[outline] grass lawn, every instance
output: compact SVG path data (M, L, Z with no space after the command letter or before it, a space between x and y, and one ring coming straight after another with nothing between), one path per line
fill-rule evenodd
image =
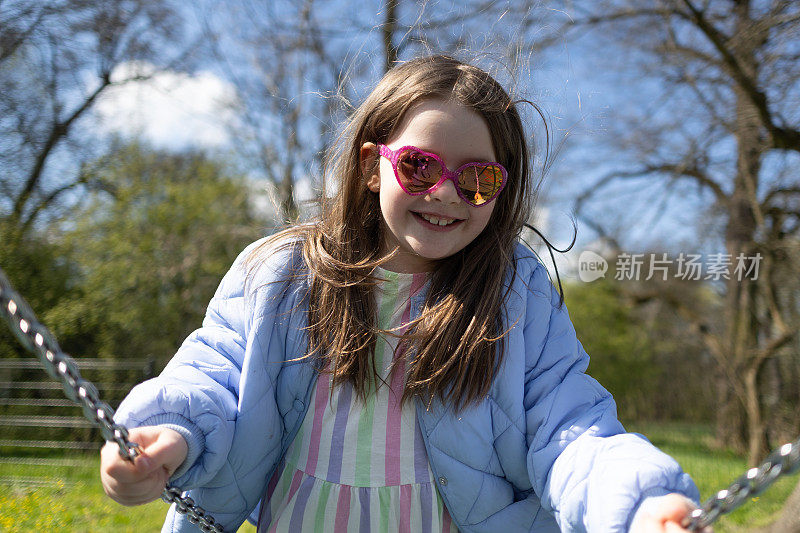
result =
M160 531L169 505L160 500L139 507L125 507L117 504L105 495L100 484L98 471L99 459L82 459L79 465L62 466L44 465L13 465L0 462L0 532L87 532L141 532ZM39 478L47 482L47 486L33 486L14 480L20 478ZM256 529L247 523L238 531L252 533Z
M134 508L128 508L116 504L105 496L99 483L95 457L81 460L80 464L68 466L55 464L35 465L8 464L0 459L0 532L54 531L67 532L94 532L117 531L126 532L159 531L168 506L160 501ZM746 470L745 460L733 454L713 451L709 448L711 436L707 428L695 424L633 424L627 429L645 434L652 442L677 459L697 482L703 498L708 498L712 493L725 487ZM715 532L745 532L769 523L778 511L798 480L796 475L778 482L759 498L715 523ZM18 482L18 478L37 478L43 481L42 487ZM240 532L254 533L255 529L248 524L240 528Z

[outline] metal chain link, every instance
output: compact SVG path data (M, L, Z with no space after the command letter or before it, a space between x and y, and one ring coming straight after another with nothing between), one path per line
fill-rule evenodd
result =
M752 468L732 483L729 487L718 492L704 503L702 507L692 512L687 527L690 531L698 531L716 521L721 515L729 513L741 506L748 498L757 496L763 492L781 476L791 474L800 470L800 439L792 443L788 443L773 451L761 465Z
M61 382L64 392L69 399L82 407L85 417L100 429L105 440L115 442L119 447L119 455L132 462L141 452L138 444L130 441L127 428L114 422L114 410L100 399L97 388L90 382L82 378L78 366L72 358L61 350L55 338L43 324L39 323L29 305L13 288L0 267L0 313L9 325L13 333L28 350L36 354L48 374ZM164 501L176 504L176 511L188 515L189 521L198 525L204 533L223 533L223 528L209 515L189 497L184 497L179 489L168 485L160 496Z

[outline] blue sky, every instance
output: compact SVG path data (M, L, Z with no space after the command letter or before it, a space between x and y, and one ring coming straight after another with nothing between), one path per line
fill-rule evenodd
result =
M648 100L648 84L632 77L626 78L611 67L615 58L589 42L562 42L550 50L545 61L535 56L520 70L519 94L537 103L545 111L552 134L553 147L557 155L544 183L539 223L549 238L560 247L571 240L572 225L570 220L574 198L607 172L621 164L621 153L615 153L608 142L613 130L615 117ZM236 100L236 89L217 71L201 68L191 74L165 72L144 83L134 84L110 91L94 110L104 132L143 137L157 145L174 148L197 145L220 151L230 150L229 127L239 119L227 105ZM625 234L625 243L634 249L653 247L697 253L719 251L720 243L705 242L697 236L698 217L708 198L687 187L669 196L665 195L663 186L642 180L634 186L608 187L603 201L593 204L595 215L612 224L618 218L618 229ZM378 45L379 32L376 26L366 39L350 43L347 57L354 61L359 57L370 57ZM569 256L573 259L594 240L595 234L578 220L578 244ZM533 113L524 111L534 138L543 139L543 128ZM372 6L361 6L359 13L371 12L376 25L382 16L377 2ZM345 9L340 15L357 17L352 3L344 3ZM299 195L309 195L310 188L300 186ZM364 85L357 85L354 91L363 97ZM473 36L475 42L487 37Z

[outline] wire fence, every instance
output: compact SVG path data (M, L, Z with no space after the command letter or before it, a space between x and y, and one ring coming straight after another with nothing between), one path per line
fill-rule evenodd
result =
M104 441L99 430L86 419L80 407L65 397L61 384L53 381L36 360L13 359L1 359L0 364L0 462L7 464L29 464L33 461L42 464L53 457L63 458L66 452L71 456L98 452ZM151 358L116 360L84 358L75 360L81 370L93 380L110 405L115 407L135 384L154 376L155 360ZM43 480L29 479L20 479L20 484L38 484ZM80 456L72 461L82 461Z

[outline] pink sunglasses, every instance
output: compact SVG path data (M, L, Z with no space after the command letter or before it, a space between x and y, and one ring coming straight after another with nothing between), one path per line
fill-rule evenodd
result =
M385 145L379 144L379 154L390 161L399 184L408 195L420 195L433 192L447 180L452 180L459 197L472 206L481 206L496 198L505 185L507 178L507 171L501 164L494 162L472 162L464 164L454 171L449 170L440 157L413 146L404 146L394 151Z

